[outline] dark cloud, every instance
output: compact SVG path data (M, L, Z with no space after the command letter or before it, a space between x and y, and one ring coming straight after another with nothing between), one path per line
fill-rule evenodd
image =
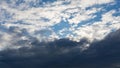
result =
M0 68L119 68L120 66L120 30L115 31L117 32L113 32L106 36L103 40L99 41L96 41L90 44L91 45L86 51L85 49L83 52L81 47L86 44L89 44L88 40L85 38L83 39L79 42L72 41L68 39L62 39L56 40L52 42L40 42L36 39L32 40L31 42L32 46L28 48L29 47L24 47L17 49L7 49L3 51L0 52ZM24 45L23 43L22 45Z

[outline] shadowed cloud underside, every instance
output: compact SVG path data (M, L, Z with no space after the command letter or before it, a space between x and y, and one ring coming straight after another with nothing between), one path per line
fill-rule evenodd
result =
M120 1L118 0L0 0L0 68L120 68Z

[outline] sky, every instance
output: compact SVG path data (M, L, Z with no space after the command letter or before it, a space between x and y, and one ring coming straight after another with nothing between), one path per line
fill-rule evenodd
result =
M89 68L90 65L92 68L96 68L100 67L105 68L116 68L120 67L120 49L119 51L120 45L120 34L120 0L0 0L0 67L5 68L19 68L17 67L24 68L28 67L31 68L62 68L71 68L81 68L79 67L85 68Z

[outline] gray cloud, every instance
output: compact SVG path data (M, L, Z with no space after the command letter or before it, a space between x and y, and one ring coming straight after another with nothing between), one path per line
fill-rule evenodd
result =
M120 38L119 33L120 35L120 30L115 31L117 32L113 32L106 36L103 40L99 41L96 41L90 44L90 46L87 50L81 51L81 48L79 48L85 44L90 43L86 40L88 39L81 39L81 41L79 42L72 41L68 39L62 39L56 40L52 42L40 42L36 39L33 40L35 41L31 41L32 46L30 48L26 47L24 47L17 49L7 49L0 52L0 67L3 68L119 68L120 64L120 49L119 51L120 45ZM23 43L22 45L24 45Z

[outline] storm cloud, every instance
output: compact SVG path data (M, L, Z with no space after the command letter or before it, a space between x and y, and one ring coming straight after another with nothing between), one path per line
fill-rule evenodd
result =
M3 68L119 68L120 66L120 30L116 30L118 31L112 32L106 36L103 40L99 41L95 41L91 43L85 38L81 39L80 42L73 41L68 39L61 39L50 42L40 42L36 39L33 39L35 40L31 42L32 46L30 47L23 47L16 49L9 49L9 48L2 51L0 51L0 67ZM90 46L86 48L85 46L87 45L88 43ZM24 45L26 44L21 44Z

